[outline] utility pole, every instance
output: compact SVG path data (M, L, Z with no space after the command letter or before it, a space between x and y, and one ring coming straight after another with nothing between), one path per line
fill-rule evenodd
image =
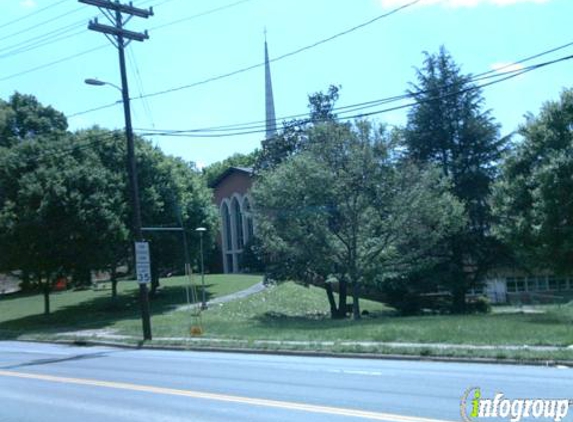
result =
M124 25L134 16L145 18L153 15L153 9L143 9L134 7L131 2L127 5L122 4L118 1L104 0L77 0L81 3L98 7L110 22L112 26L100 24L96 18L88 23L88 29L98 32L103 33L118 50L121 78L121 87L124 110L126 139L127 139L127 166L130 184L133 218L133 234L136 242L143 241L137 170L134 148L134 140L131 119L130 102L125 60L125 48L133 40L141 42L149 38L147 31L140 33L124 29ZM139 282L139 290L144 340L152 340L148 291L147 284ZM123 14L128 15L127 19L123 19Z

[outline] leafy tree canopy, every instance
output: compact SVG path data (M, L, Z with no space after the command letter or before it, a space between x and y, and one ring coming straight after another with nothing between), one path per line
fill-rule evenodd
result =
M562 92L560 100L546 103L537 117L529 114L518 132L522 139L509 154L502 168L502 176L496 186L494 200L496 215L499 221L496 231L515 251L519 264L530 269L541 268L550 268L559 273L572 273L573 267L573 90L569 89Z
M499 127L493 120L488 110L484 110L484 102L481 92L471 80L471 75L464 75L449 53L442 47L437 54L425 54L424 66L417 71L417 80L409 92L417 101L408 113L408 121L403 133L407 158L417 162L437 165L445 176L451 180L451 192L463 203L469 224L462 230L445 241L444 250L449 250L450 261L447 265L435 269L434 273L439 272L444 285L450 288L454 296L454 309L462 312L465 307L465 292L480 279L495 262L499 246L493 237L489 235L492 219L489 201L492 183L496 176L497 168L507 140L499 137Z
M334 110L335 104L339 97L340 86L331 85L327 93L317 92L308 96L309 117L304 119L295 119L283 123L283 128L281 132L273 138L263 141L262 145L262 149L257 156L255 167L256 172L273 169L288 158L304 150L308 145L308 138L307 133L310 128L315 125L329 122L333 122L337 119Z
M389 157L388 138L383 130L374 128L366 122L347 124L329 122L315 125L307 131L308 144L305 150L287 159L272 171L263 172L253 191L260 237L271 262L271 271L278 279L294 279L323 286L327 289L333 317L342 317L346 312L346 287L352 287L354 317L359 318L359 290L361 284L374 282L377 277L405 273L424 263L421 257L429 253L437 241L461 224L463 209L448 192L439 174L430 169L422 170L410 165L396 166ZM340 303L336 306L329 281L335 279L339 283Z
M21 94L16 91L7 102L0 100L0 146L5 147L10 147L20 142L32 139L38 136L49 137L57 137L63 132L67 131L67 121L63 113L57 111L50 106L42 106L34 96Z

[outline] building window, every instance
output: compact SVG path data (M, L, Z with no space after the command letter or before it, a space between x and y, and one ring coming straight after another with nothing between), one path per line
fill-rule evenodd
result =
M537 287L539 291L547 291L548 289L548 281L546 277L538 277L537 280Z
M239 202L235 197L232 202L232 210L234 218L234 223L235 227L234 228L236 236L237 241L237 245L236 245L238 249L242 249L245 243L244 240L243 223L242 214Z
M555 291L559 289L558 286L558 279L554 277L549 277L548 280L548 286L549 290Z
M253 225L253 221L251 211L250 201L246 197L243 204L243 209L245 217L246 225L246 240L247 242L253 238L254 232Z
M517 290L516 279L512 277L513 278L507 278L506 281L507 288L507 292L512 293L517 292Z
M519 277L515 278L516 287L516 291L519 292L525 292L526 290L526 285L525 281L523 277Z
M230 228L231 228L231 222L229 210L227 204L223 203L222 209L223 219L222 217L223 223L223 234L224 240L223 238L225 248L224 249L228 251L233 249L232 244L232 236Z

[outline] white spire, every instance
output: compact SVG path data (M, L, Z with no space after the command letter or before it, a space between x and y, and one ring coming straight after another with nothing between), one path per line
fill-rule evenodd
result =
M268 50L266 36L266 27L264 32L265 36L265 45L264 43L265 51L265 101L266 123L266 139L269 139L275 136L277 132L276 129L276 119L274 105L274 99L273 95L269 59Z

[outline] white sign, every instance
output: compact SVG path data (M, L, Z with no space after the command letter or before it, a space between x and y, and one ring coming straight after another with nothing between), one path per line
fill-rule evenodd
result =
M139 284L145 284L151 282L150 258L149 253L149 244L146 242L135 242L136 271L137 275L137 280Z

